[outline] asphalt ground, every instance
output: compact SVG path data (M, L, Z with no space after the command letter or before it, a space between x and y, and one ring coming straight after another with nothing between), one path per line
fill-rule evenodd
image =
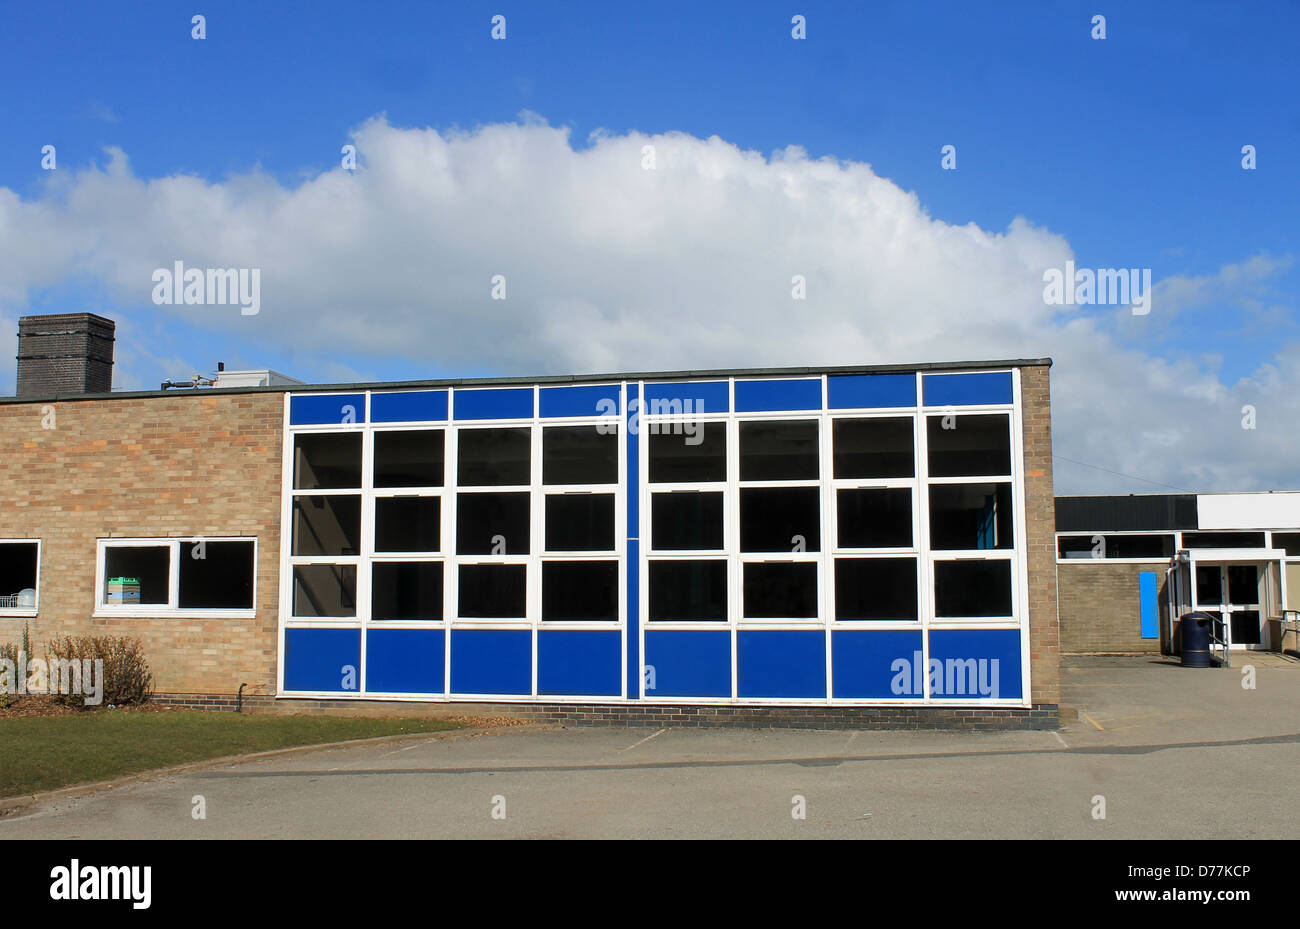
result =
M1058 731L994 732L573 728L516 727L335 746L146 776L88 795L45 798L0 818L0 839L248 838L1294 838L1300 834L1300 801L1294 781L1300 766L1300 666L1258 661L1252 689L1243 688L1243 655L1232 669L1185 669L1161 659L1095 659L1063 667L1063 704L1079 712Z

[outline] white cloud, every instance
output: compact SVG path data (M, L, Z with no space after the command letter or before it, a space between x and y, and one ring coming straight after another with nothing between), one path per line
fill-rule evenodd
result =
M764 157L713 137L598 133L576 151L566 133L531 115L517 124L490 125L471 132L394 128L378 117L354 133L361 167L353 174L335 166L289 189L257 171L216 182L185 175L146 180L134 176L123 151L110 150L105 166L58 174L38 199L25 201L0 188L0 313L16 318L32 290L89 273L118 303L150 311L151 272L181 258L189 267L256 267L262 270L262 311L251 318L230 307L163 307L162 312L321 362L383 371L384 359L408 359L439 369L528 374L791 364L884 363L1053 355L1056 450L1067 457L1197 490L1296 486L1299 408L1292 387L1300 370L1300 348L1286 347L1240 384L1221 383L1212 359L1154 357L1126 342L1134 328L1042 301L1042 271L1074 257L1066 239L1018 218L1002 233L930 218L920 200L861 164L809 158L796 147ZM1260 256L1226 266L1215 278L1163 281L1151 316L1162 313L1162 299L1185 305L1275 275L1287 260ZM1058 470L1059 490L1160 489L1062 462ZM1241 406L1257 407L1258 430L1241 430ZM807 301L790 299L794 274L807 280ZM491 279L506 277L508 299L491 300ZM642 169L644 145L655 145L655 170ZM145 370L124 379L153 383L157 372Z

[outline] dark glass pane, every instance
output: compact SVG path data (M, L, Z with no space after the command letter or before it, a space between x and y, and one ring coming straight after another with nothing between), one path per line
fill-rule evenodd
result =
M375 548L376 552L435 551L440 550L440 497L380 497L375 499Z
M913 419L898 418L836 419L833 424L833 463L834 477L838 479L914 477L915 468Z
M911 491L906 488L873 488L869 489L842 489L837 491L838 545L842 548L910 547L913 543Z
M170 579L170 546L134 547L111 546L105 549L105 603L119 605L169 604Z
M461 429L458 433L458 452L457 471L459 484L467 486L502 485L528 485L531 481L531 429L527 427L509 428Z
M744 601L744 615L749 618L813 618L817 617L817 564L808 562L794 563L748 563L743 566Z
M750 552L820 551L820 487L802 487L798 488L749 488L740 490L740 531L741 551Z
M652 499L652 517L651 524L652 548L661 551L722 549L724 544L723 494L711 492L676 492L653 494Z
M1231 613L1230 626L1232 644L1236 645L1240 644L1255 645L1261 644L1261 633L1260 612L1255 610L1236 610Z
M1263 532L1183 532L1182 537L1184 548L1262 548L1265 544L1265 536Z
M490 554L528 554L530 546L530 494L526 492L488 493L457 494L457 553L463 555Z
M1010 562L1006 560L936 562L934 566L936 616L948 618L1006 616L1011 615L1012 587L1012 575Z
M1284 549L1287 555L1294 557L1300 556L1300 533L1282 533L1274 532L1272 535L1272 547Z
M356 615L356 567L349 565L300 565L293 568L294 585L293 612L296 617L350 617Z
M835 560L835 572L836 620L918 620L916 558L841 558Z
M38 545L33 542L0 544L0 606L16 606L19 595L23 590L35 590L37 585L38 561ZM6 598L12 598L12 603Z
M204 609L253 609L255 571L253 543L240 541L186 541L179 543L179 580L178 603L181 608Z
M372 620L417 620L435 621L443 619L443 564L439 562L375 562L372 567Z
M1150 558L1154 560L1162 560L1172 557L1175 547L1173 534L1142 535L1138 534L1094 534L1101 537L1094 541L1093 535L1062 536L1058 538L1058 553L1062 559L1077 560L1137 558Z
M740 443L740 481L814 480L819 478L818 433L818 422L814 420L742 422L739 427Z
M523 618L526 614L526 565L461 565L458 573L459 616L469 618Z
M547 427L543 429L543 482L547 484L609 484L618 482L618 433L591 426L565 426Z
M1258 571L1255 565L1229 565L1227 569L1228 581L1229 602L1235 604L1255 604L1260 602L1258 579Z
M727 619L727 562L720 560L705 561L652 561L649 565L649 620L654 621L702 621L723 620Z
M934 477L1010 475L1011 469L1009 418L1004 414L930 415L927 420L929 474Z
M615 548L615 499L613 494L552 494L546 496L546 520L545 527L546 549L552 551L606 551Z
M726 477L726 423L693 423L691 435L673 428L675 424L652 424L648 426L649 481L653 483L687 483L724 481Z
M934 550L975 550L1008 549L1013 547L1013 510L1010 484L931 484L929 488L930 506L930 547Z
M360 549L361 498L357 495L295 496L293 508L293 555L357 555Z
M360 433L297 434L294 438L294 487L299 489L361 488L361 459L362 437Z
M1201 607L1209 605L1218 606L1222 601L1222 594L1221 573L1218 565L1209 566L1199 565L1196 569L1196 600Z
M618 617L618 563L614 561L546 561L542 568L542 621L616 621Z
M418 431L379 431L374 433L374 487L425 487L442 486L444 482L444 434L442 430L422 430Z

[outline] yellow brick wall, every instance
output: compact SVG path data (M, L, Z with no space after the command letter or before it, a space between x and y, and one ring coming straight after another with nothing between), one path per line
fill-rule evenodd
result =
M1164 628L1167 618L1165 570L1169 562L1135 563L1082 559L1076 564L1061 564L1058 568L1061 607L1062 651L1067 654L1156 653L1160 652L1160 638L1142 639L1141 632L1139 573L1154 572L1157 577L1160 628Z
M1055 528L1050 399L1050 370L1047 365L1021 368L1021 390L1027 533L1026 548L1029 583L1029 608L1032 702L1036 704L1058 704L1060 693L1059 659L1060 651L1055 554Z
M274 693L276 678L283 393L268 392L231 394L185 393L153 397L0 404L0 537L42 539L40 614L30 622L34 646L62 634L132 635L142 639L158 692L232 693L248 682L247 693ZM254 536L258 541L256 617L252 619L92 618L97 539L115 537L219 536ZM0 618L0 642L19 641L23 619ZM44 429L52 406L54 428Z

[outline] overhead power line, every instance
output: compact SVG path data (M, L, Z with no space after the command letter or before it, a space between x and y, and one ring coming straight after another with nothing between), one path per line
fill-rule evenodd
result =
M1188 489L1126 473L1069 458L1061 455L1053 454L1053 458L1123 477L1187 493L1196 492Z

